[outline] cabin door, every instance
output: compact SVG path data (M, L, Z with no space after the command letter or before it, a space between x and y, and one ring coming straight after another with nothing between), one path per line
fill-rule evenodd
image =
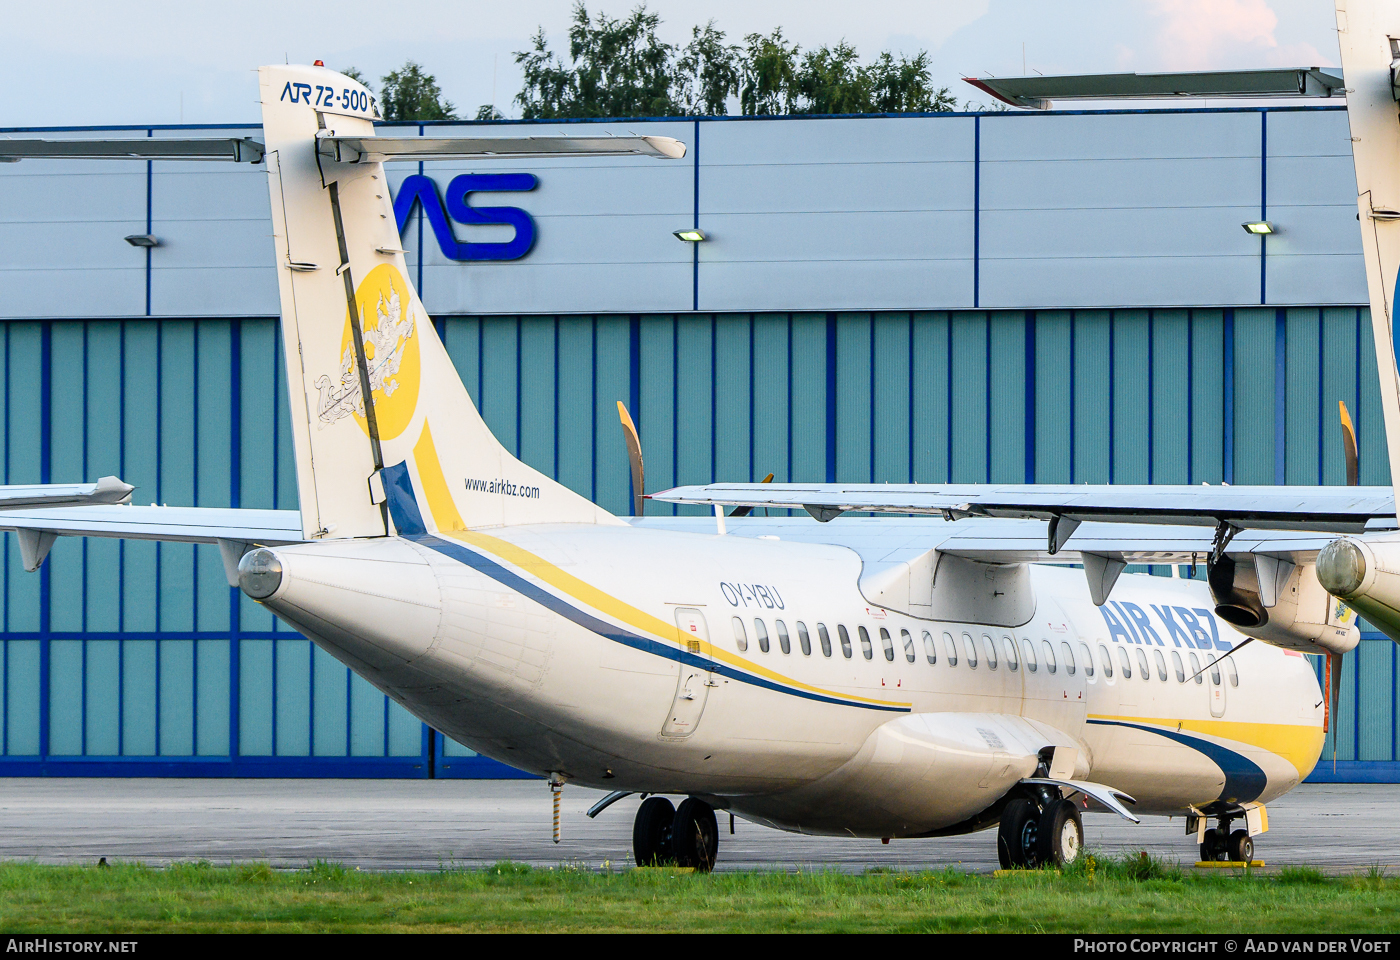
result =
M697 727L704 709L710 687L714 685L712 669L714 665L709 655L710 640L706 620L699 608L679 607L674 613L681 640L678 662L678 679L675 695L661 733L664 739L683 739L692 734Z

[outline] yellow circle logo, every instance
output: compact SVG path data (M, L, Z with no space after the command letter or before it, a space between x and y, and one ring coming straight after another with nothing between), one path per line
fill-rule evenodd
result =
M357 287L356 296L363 335L363 344L380 440L392 440L404 432L416 411L421 379L420 349L408 285L392 265L383 264L373 269ZM348 310L342 345L342 379L359 401L359 380ZM363 402L356 402L349 408L358 424L368 434Z

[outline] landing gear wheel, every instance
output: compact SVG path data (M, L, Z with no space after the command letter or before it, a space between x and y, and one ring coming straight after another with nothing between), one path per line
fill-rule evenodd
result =
M1247 863L1253 861L1254 845L1246 829L1237 829L1230 835L1228 845L1228 857L1231 861Z
M1001 816L997 842L999 863L1004 870L1019 867L1033 867L1037 865L1038 856L1036 843L1040 812L1034 803L1025 799L1015 799L1008 803Z
M1213 828L1205 829L1202 842L1199 846L1201 860L1205 862L1211 862L1221 859L1223 851L1218 831Z
M671 839L675 863L682 867L691 867L700 872L709 872L716 862L719 838L717 823L713 808L708 804L694 798L688 798L682 802L675 812Z
M1077 808L1073 802L1062 799L1050 804L1041 815L1037 831L1037 846L1040 865L1059 867L1070 865L1079 858L1083 845L1082 823Z
M658 866L674 862L671 839L675 809L668 799L653 796L643 801L637 811L634 823L633 838L635 860L638 866Z

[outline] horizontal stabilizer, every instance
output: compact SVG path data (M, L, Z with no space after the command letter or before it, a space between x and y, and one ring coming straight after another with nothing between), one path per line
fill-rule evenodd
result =
M44 531L60 536L87 536L197 543L216 543L223 540L275 545L304 542L300 511L186 507L132 506L91 506L82 508L40 509L0 513L0 530L21 530Z
M114 476L106 476L93 483L79 484L45 484L0 486L0 511L10 511L41 507L67 507L89 505L110 505L127 502L135 488Z
M250 138L163 139L159 138L82 140L0 139L0 162L13 162L23 159L61 158L68 159L124 159L222 161L261 163L265 152L264 144Z
M966 82L1010 105L1033 109L1049 109L1053 100L1156 99L1183 97L1231 98L1328 97L1343 95L1343 79L1339 68L1302 68L1170 73L966 78Z
M326 136L318 138L318 150L323 157L336 162L367 163L397 160L465 160L469 159L639 155L662 159L679 159L685 156L686 146L674 138L651 136L612 137L569 137L547 136L521 137L419 137Z

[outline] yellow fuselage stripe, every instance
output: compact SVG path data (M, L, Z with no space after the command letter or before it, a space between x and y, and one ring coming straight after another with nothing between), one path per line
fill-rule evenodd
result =
M438 533L467 543L507 561L572 598L633 627L685 649L688 638L682 636L678 627L634 607L571 575L544 559L510 542L472 531L467 531L451 496L426 422L414 450L414 459L430 512ZM706 656L778 683L823 696L878 706L912 708L912 703L888 701L832 691L800 682L731 654L707 642L701 642L701 652Z
M1088 719L1106 720L1192 732L1258 747L1284 758L1298 770L1300 777L1305 777L1311 770L1321 752L1325 734L1320 726L1221 720L1172 719L1089 714Z

